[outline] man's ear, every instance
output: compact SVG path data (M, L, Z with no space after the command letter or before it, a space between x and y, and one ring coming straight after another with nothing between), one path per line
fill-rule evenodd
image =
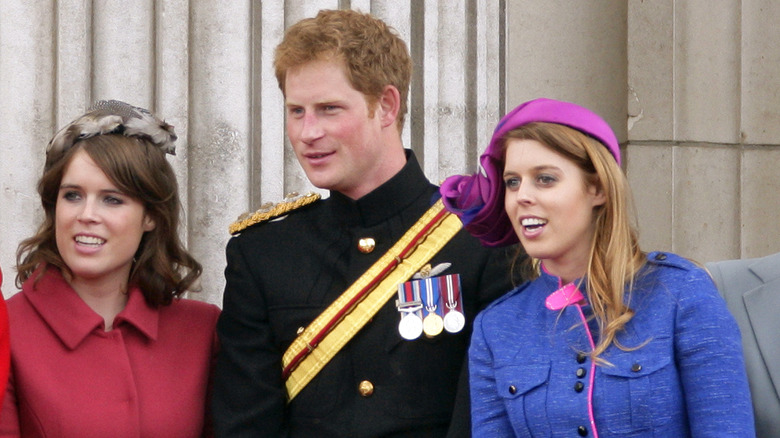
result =
M400 99L400 94L397 88L392 85L386 85L383 90L377 102L377 107L378 115L380 119L382 127L387 127L395 124L401 104Z

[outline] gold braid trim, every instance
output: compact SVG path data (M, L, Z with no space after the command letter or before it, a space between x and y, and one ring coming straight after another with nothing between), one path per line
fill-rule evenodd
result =
M321 198L319 194L311 192L303 195L294 192L287 195L283 201L275 204L270 202L262 205L257 211L244 213L233 223L229 227L229 233L232 235L238 234L250 226L270 220L284 215L292 211L315 202Z

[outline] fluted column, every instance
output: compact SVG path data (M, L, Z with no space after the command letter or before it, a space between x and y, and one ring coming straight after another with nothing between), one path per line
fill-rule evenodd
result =
M17 290L13 285L15 276L14 266L17 246L21 239L32 236L42 218L40 201L35 188L43 166L45 146L53 131L56 101L53 92L55 84L55 64L52 58L55 36L51 31L54 21L54 10L40 2L14 1L2 1L0 5L0 103L0 208L0 264L3 270L4 282L2 290L7 293ZM24 23L36 23L32 25L19 26Z
M189 199L189 247L205 267L203 276L204 296L216 302L221 302L222 272L224 265L224 248L229 236L227 232L229 220L248 208L250 174L251 138L250 128L251 78L251 1L213 2L209 0L193 0L190 5L191 29L190 66L191 82L189 116L189 185L186 193Z

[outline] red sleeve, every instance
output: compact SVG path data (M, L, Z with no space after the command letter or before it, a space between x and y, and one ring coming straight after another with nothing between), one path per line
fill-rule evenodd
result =
M2 406L2 400L5 393L8 380L10 361L10 347L8 323L8 317L5 302L2 294L2 290L0 288L0 406ZM2 286L2 272L0 269L0 286Z

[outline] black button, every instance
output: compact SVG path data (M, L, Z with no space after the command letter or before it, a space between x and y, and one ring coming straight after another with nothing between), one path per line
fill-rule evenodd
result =
M576 372L576 376L579 378L581 378L585 377L586 374L586 370L583 368L578 368Z
M655 260L662 261L667 259L667 255L663 253L659 253L655 255Z
M642 367L641 364L637 363L634 363L631 368L631 371L636 372L637 372L641 371Z
M514 385L510 385L508 389L509 393L513 395L516 394L517 390L517 389Z
M584 387L584 384L581 382L579 381L575 383L574 388L575 392L579 393L583 391Z
M587 356L583 353L578 353L576 359L577 363L581 364L585 362L587 358Z
M584 426L579 426L577 429L578 435L584 437L588 435L588 429Z

